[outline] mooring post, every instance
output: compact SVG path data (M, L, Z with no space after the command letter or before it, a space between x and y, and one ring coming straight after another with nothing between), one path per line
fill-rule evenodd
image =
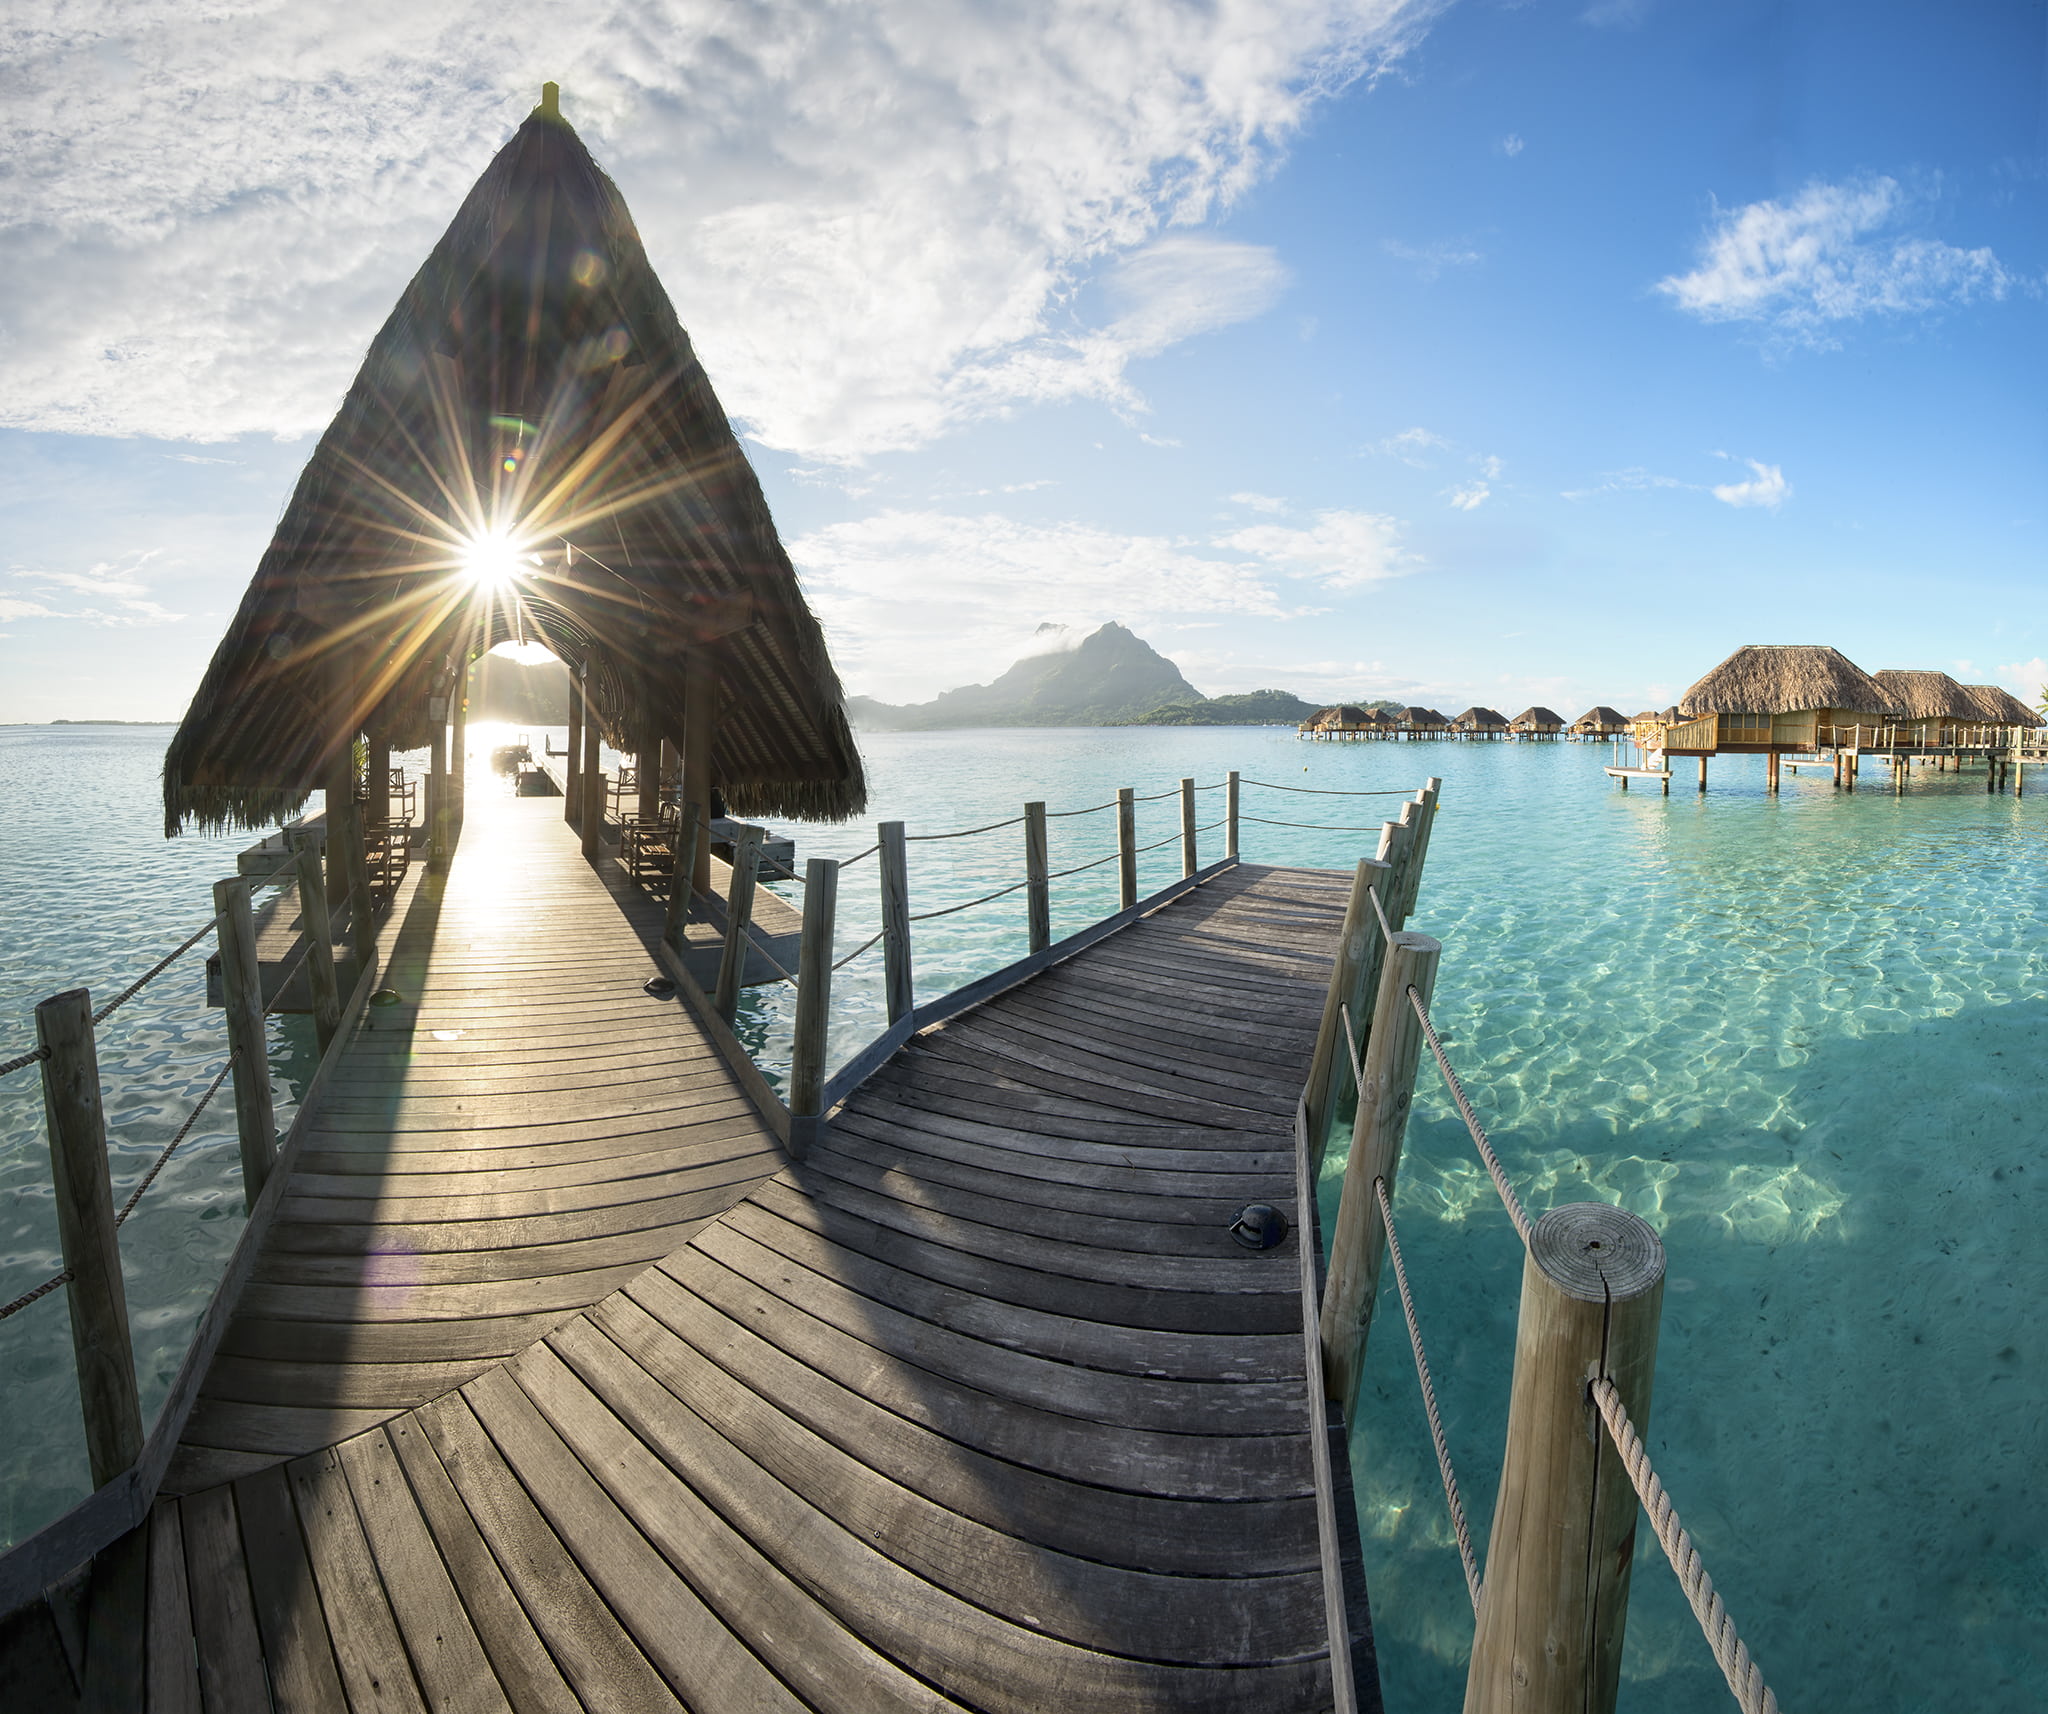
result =
M318 855L303 829L286 831L286 843L298 853L297 880L301 926L307 942L306 966L317 1041L321 1056L325 1055L339 1029L340 1001L333 953L332 932Z
M270 1172L275 1143L275 1130L260 979L248 883L238 876L217 882L214 887L225 1016L233 1059L232 1082L246 1207L252 1207Z
M1429 936L1399 932L1388 943L1363 1064L1359 1098L1332 1241L1320 1323L1326 1394L1350 1416L1362 1372L1385 1240L1374 1181L1384 1179L1391 1205L1423 1038L1408 992L1413 987L1426 1008L1431 996L1442 945Z
M899 820L878 824L879 883L887 1021L894 1023L913 1010L913 968L909 918L905 824Z
M750 938L749 933L764 830L750 825L742 829L735 840L729 892L726 902L726 928L714 1000L714 1009L728 1024L733 1020L747 960Z
M691 904L696 858L707 832L703 814L704 806L692 800L685 800L680 807L678 837L665 912L664 940L681 958L687 951L686 925Z
M1404 926L1407 912L1407 900L1411 890L1410 879L1420 841L1421 808L1412 801L1402 805L1398 820L1383 823L1378 858L1390 864L1392 871L1381 892L1380 905L1392 930L1398 931Z
M1131 786L1117 790L1117 829L1119 860L1118 864L1120 907L1128 908L1135 904L1138 896L1135 821L1135 791Z
M1230 770L1226 777L1226 856L1234 861L1239 856L1239 808L1240 776L1238 771Z
M1050 945L1049 872L1046 807L1043 801L1027 802L1024 807L1028 950L1035 954Z
M1553 1208L1533 1228L1525 1262L1504 1459L1463 1706L1467 1714L1609 1714L1616 1702L1638 1510L1638 1497L1589 1395L1592 1380L1610 1379L1638 1432L1647 1433L1664 1277L1664 1251L1653 1229L1632 1213L1601 1202Z
M93 1485L98 1489L133 1464L142 1449L143 1433L113 1206L90 996L80 988L52 996L35 1007L38 1044L47 1051L41 1070L61 1254L71 1278L67 1292L77 1378Z
M1180 784L1181 839L1184 877L1193 876L1199 867L1196 815L1195 781L1191 778L1182 778Z
M1381 934L1371 900L1371 890L1384 884L1391 871L1387 864L1370 859L1359 859L1341 928L1305 1088L1307 1131L1312 1167L1321 1165L1330 1117L1335 1108L1333 1095L1338 1073L1350 1077L1349 1053L1344 1044L1343 1014L1360 985L1360 975L1371 958ZM1361 1023L1354 1006L1351 1013L1354 1029Z
M838 863L833 859L814 858L807 860L790 1082L790 1109L792 1117L792 1152L801 1157L821 1128L835 924Z

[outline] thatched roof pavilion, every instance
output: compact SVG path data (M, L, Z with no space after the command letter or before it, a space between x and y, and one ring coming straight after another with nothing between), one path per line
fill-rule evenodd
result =
M1460 732L1505 732L1510 724L1504 716L1489 708L1475 705L1463 711L1450 722L1451 729Z
M1562 716L1547 707L1534 704L1516 716L1510 724L1511 730L1518 733L1554 734L1564 731L1565 723Z
M1312 728L1351 728L1375 724L1372 712L1358 705L1333 705L1316 711L1304 724Z
M1616 736L1628 726L1628 717L1609 705L1598 705L1572 722L1569 729L1572 734L1584 736Z
M1677 706L1687 716L1715 713L1788 714L1822 710L1861 713L1868 722L1884 714L1891 701L1881 686L1837 650L1821 645L1743 645L1698 681L1681 697Z
M1885 669L1870 675L1889 697L1887 711L1911 722L1978 722L1983 718L1980 708L1968 690L1948 674L1935 670Z
M734 813L844 818L864 808L865 782L832 665L754 476L613 184L556 109L553 88L491 163L377 335L335 421L321 439L166 755L165 826L268 826L295 812L362 732L402 749L422 743L461 661L512 638L545 642L585 687L593 718L617 748L643 753L664 738L683 748L686 699L698 724L693 747Z
M2048 718L2001 687L1994 685L1971 685L1962 687L1978 709L1980 718L1992 725L2017 726L2031 730L2048 723Z

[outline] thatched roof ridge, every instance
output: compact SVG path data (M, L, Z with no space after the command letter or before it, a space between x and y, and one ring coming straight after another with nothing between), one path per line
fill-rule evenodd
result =
M1514 717L1511 725L1515 727L1563 727L1565 723L1561 715L1546 707L1539 705L1533 705Z
M1505 717L1490 708L1475 705L1463 711L1450 722L1453 727L1475 729L1506 728L1509 723Z
M558 114L536 111L489 164L377 336L334 422L322 437L165 756L165 827L271 824L298 808L358 731L375 724L400 749L426 742L429 698L446 692L456 660L520 636L545 642L589 688L604 737L635 752L654 734L680 740L685 681L701 673L721 694L710 772L735 814L846 818L865 807L865 782L835 672L754 476L613 184ZM516 537L520 596L486 599L462 566L464 542L493 527Z
M1372 724L1371 712L1357 705L1333 705L1315 711L1305 723L1313 727L1330 726L1355 726Z
M1573 727L1606 726L1620 726L1628 723L1628 717L1609 705L1598 705L1581 716L1572 723Z
M1881 714L1890 706L1884 689L1834 648L1820 645L1743 645L1695 683L1675 705L1686 714L1749 712L1781 714L1826 709Z
M2048 723L2048 718L2000 686L1992 685L1971 685L1962 687L1980 712L1978 717L1990 724L2002 726L2018 726L2028 729L2036 729Z
M1983 717L1968 689L1949 675L1937 670L1883 669L1871 675L1891 699L1887 709L1910 720L1951 719L1974 721Z

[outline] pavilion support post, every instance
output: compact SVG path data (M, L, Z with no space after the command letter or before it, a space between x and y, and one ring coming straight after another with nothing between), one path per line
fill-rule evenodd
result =
M52 996L35 1007L38 1042L48 1052L41 1069L61 1253L70 1278L67 1294L80 1399L93 1486L102 1487L132 1465L142 1450L143 1432L107 1160L104 1117L89 993L81 988Z
M1121 907L1128 908L1135 904L1138 896L1135 824L1135 792L1133 787L1118 788L1116 803L1116 823L1118 843L1119 898Z
M1238 771L1230 770L1226 777L1226 857L1235 861L1239 854L1239 816L1240 776Z
M716 725L720 717L721 688L703 655L695 653L689 660L685 675L681 789L683 801L698 803L702 820L707 829L710 823L713 758ZM694 883L701 891L710 889L709 839L697 860Z
M323 1058L340 1028L340 999L333 952L331 924L317 855L304 831L287 831L287 844L298 853L297 882L302 930L307 942L306 966L318 1047Z
M836 905L837 860L814 858L807 860L790 1080L791 1146L800 1159L817 1138L822 1125Z
M686 927L693 899L691 877L695 870L697 852L709 835L703 820L701 806L685 801L680 808L678 840L665 913L664 939L680 958L687 952Z
M217 882L214 888L226 1025L233 1058L232 1077L245 1205L252 1208L269 1175L275 1148L275 1125L259 969L248 882L238 876Z
M1044 801L1033 801L1024 805L1025 850L1028 950L1033 953L1044 950L1051 943L1047 817Z
M661 800L665 805L679 803L682 771L681 750L669 737L663 736L660 746L660 782Z
M1707 789L1707 756L1703 754L1697 759L1697 788L1700 793L1704 793Z
M452 727L449 763L450 805L457 839L466 814L469 699L472 662L467 642L458 655L451 709Z
M659 821L662 801L662 762L665 745L658 728L650 716L642 728L636 759L637 800L634 817L643 824Z
M1195 788L1195 781L1191 778L1183 778L1180 783L1181 840L1184 878L1195 874L1199 867Z
M386 729L380 724L369 729L367 736L367 764L365 782L367 824L374 826L386 824L391 818L391 748Z
M904 822L892 821L878 824L879 879L886 1014L891 1025L910 1013L914 1006L914 984L907 875L907 848Z
M1655 1233L1638 1215L1598 1202L1554 1208L1535 1224L1527 1250L1503 1464L1469 1666L1465 1714L1610 1714L1616 1704L1639 1499L1590 1397L1590 1382L1608 1379L1638 1431L1647 1434L1664 1275L1664 1251Z
M1775 794L1780 790L1780 753L1773 748L1766 753L1766 788L1768 793Z
M568 734L566 742L565 767L564 820L571 827L580 830L580 818L583 776L584 705L580 683L572 675L568 700Z
M428 869L430 873L445 873L450 857L448 804L448 735L447 724L448 702L444 694L429 697L429 714L431 721L430 758L425 809L428 827Z
M764 831L751 826L740 833L735 841L729 892L726 902L726 930L713 1004L719 1016L730 1025L735 1015L749 950L751 919Z
M335 881L338 870L344 883L340 890L348 915L350 939L359 972L368 968L375 951L375 933L362 820L356 798L352 743L344 743L330 760L326 776L328 890L331 910L336 891Z
M602 850L602 827L606 804L605 780L600 767L601 728L587 677L580 688L584 706L583 757L579 828L582 854L587 861L597 862Z
M1441 943L1425 935L1397 933L1387 947L1359 1084L1360 1091L1339 1206L1330 1244L1328 1277L1321 1310L1320 1335L1324 1355L1326 1396L1351 1415L1363 1366L1385 1243L1385 1227L1378 1208L1376 1182L1384 1181L1391 1205L1423 1038L1408 992L1412 986L1427 1007L1441 953Z

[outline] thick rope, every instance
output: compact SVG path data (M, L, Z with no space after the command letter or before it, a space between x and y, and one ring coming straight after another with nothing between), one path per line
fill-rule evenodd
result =
M96 1026L104 1021L164 971L176 960L218 926L217 919L209 919L205 924L143 975L113 999L93 1013L92 1022Z
M842 871L876 853L880 848L879 843L865 849L853 856L840 860L840 867Z
M281 1005L286 991L291 981L310 956L313 942L309 934L301 938L296 955L282 968L277 976L272 1000L263 1007L262 1015L266 1017L274 1015Z
M41 1046L1 1063L0 1064L0 1077L6 1076L40 1062L48 1058L50 1051L47 1047Z
M1481 1606L1481 1578L1449 1451L1431 1375L1410 1291L1384 1177L1374 1178L1374 1189L1384 1224L1388 1252L1407 1325L1422 1398L1473 1609L1476 1617Z
M1081 809L1048 812L1048 819L1068 817L1097 813L1116 807L1116 799L1104 803Z
M1411 792L1403 790L1381 790L1359 791L1324 788L1311 788L1245 779L1241 779L1240 784L1270 789L1316 795L1371 796L1411 796Z
M1019 816L984 826L944 833L921 835L905 835L906 841L926 842L952 839L977 835L1020 824L1026 818Z
M74 1276L70 1270L66 1269L4 1306L0 1306L0 1321L10 1317L72 1280Z
M912 922L931 920L979 906L1012 893L1030 884L1027 879L963 903L928 912L911 915L908 920Z
M1246 815L1240 815L1240 821L1283 827L1328 832L1377 832L1380 824L1368 826L1329 826L1321 824L1307 824Z
M132 1192L114 1220L117 1229L126 1221L173 1153L190 1133L197 1121L232 1070L235 1056L231 1053L221 1069L179 1129L162 1151Z
M1394 933L1379 897L1376 886L1368 887L1368 893L1384 939L1390 942Z
M835 962L831 968L836 972L871 949L882 940L883 934L879 930L873 937Z
M1420 1022L1424 1036L1484 1163L1525 1247L1530 1241L1532 1225L1443 1050L1428 1013L1416 988L1411 983L1405 992Z
M1071 876L1116 860L1121 856L1121 851L1112 851L1105 856L1064 870L1050 872L1045 879L1049 881Z
M1611 1380L1601 1376L1589 1388L1654 1529L1743 1714L1778 1714L1777 1702L1739 1636L1689 1534L1684 1529Z

